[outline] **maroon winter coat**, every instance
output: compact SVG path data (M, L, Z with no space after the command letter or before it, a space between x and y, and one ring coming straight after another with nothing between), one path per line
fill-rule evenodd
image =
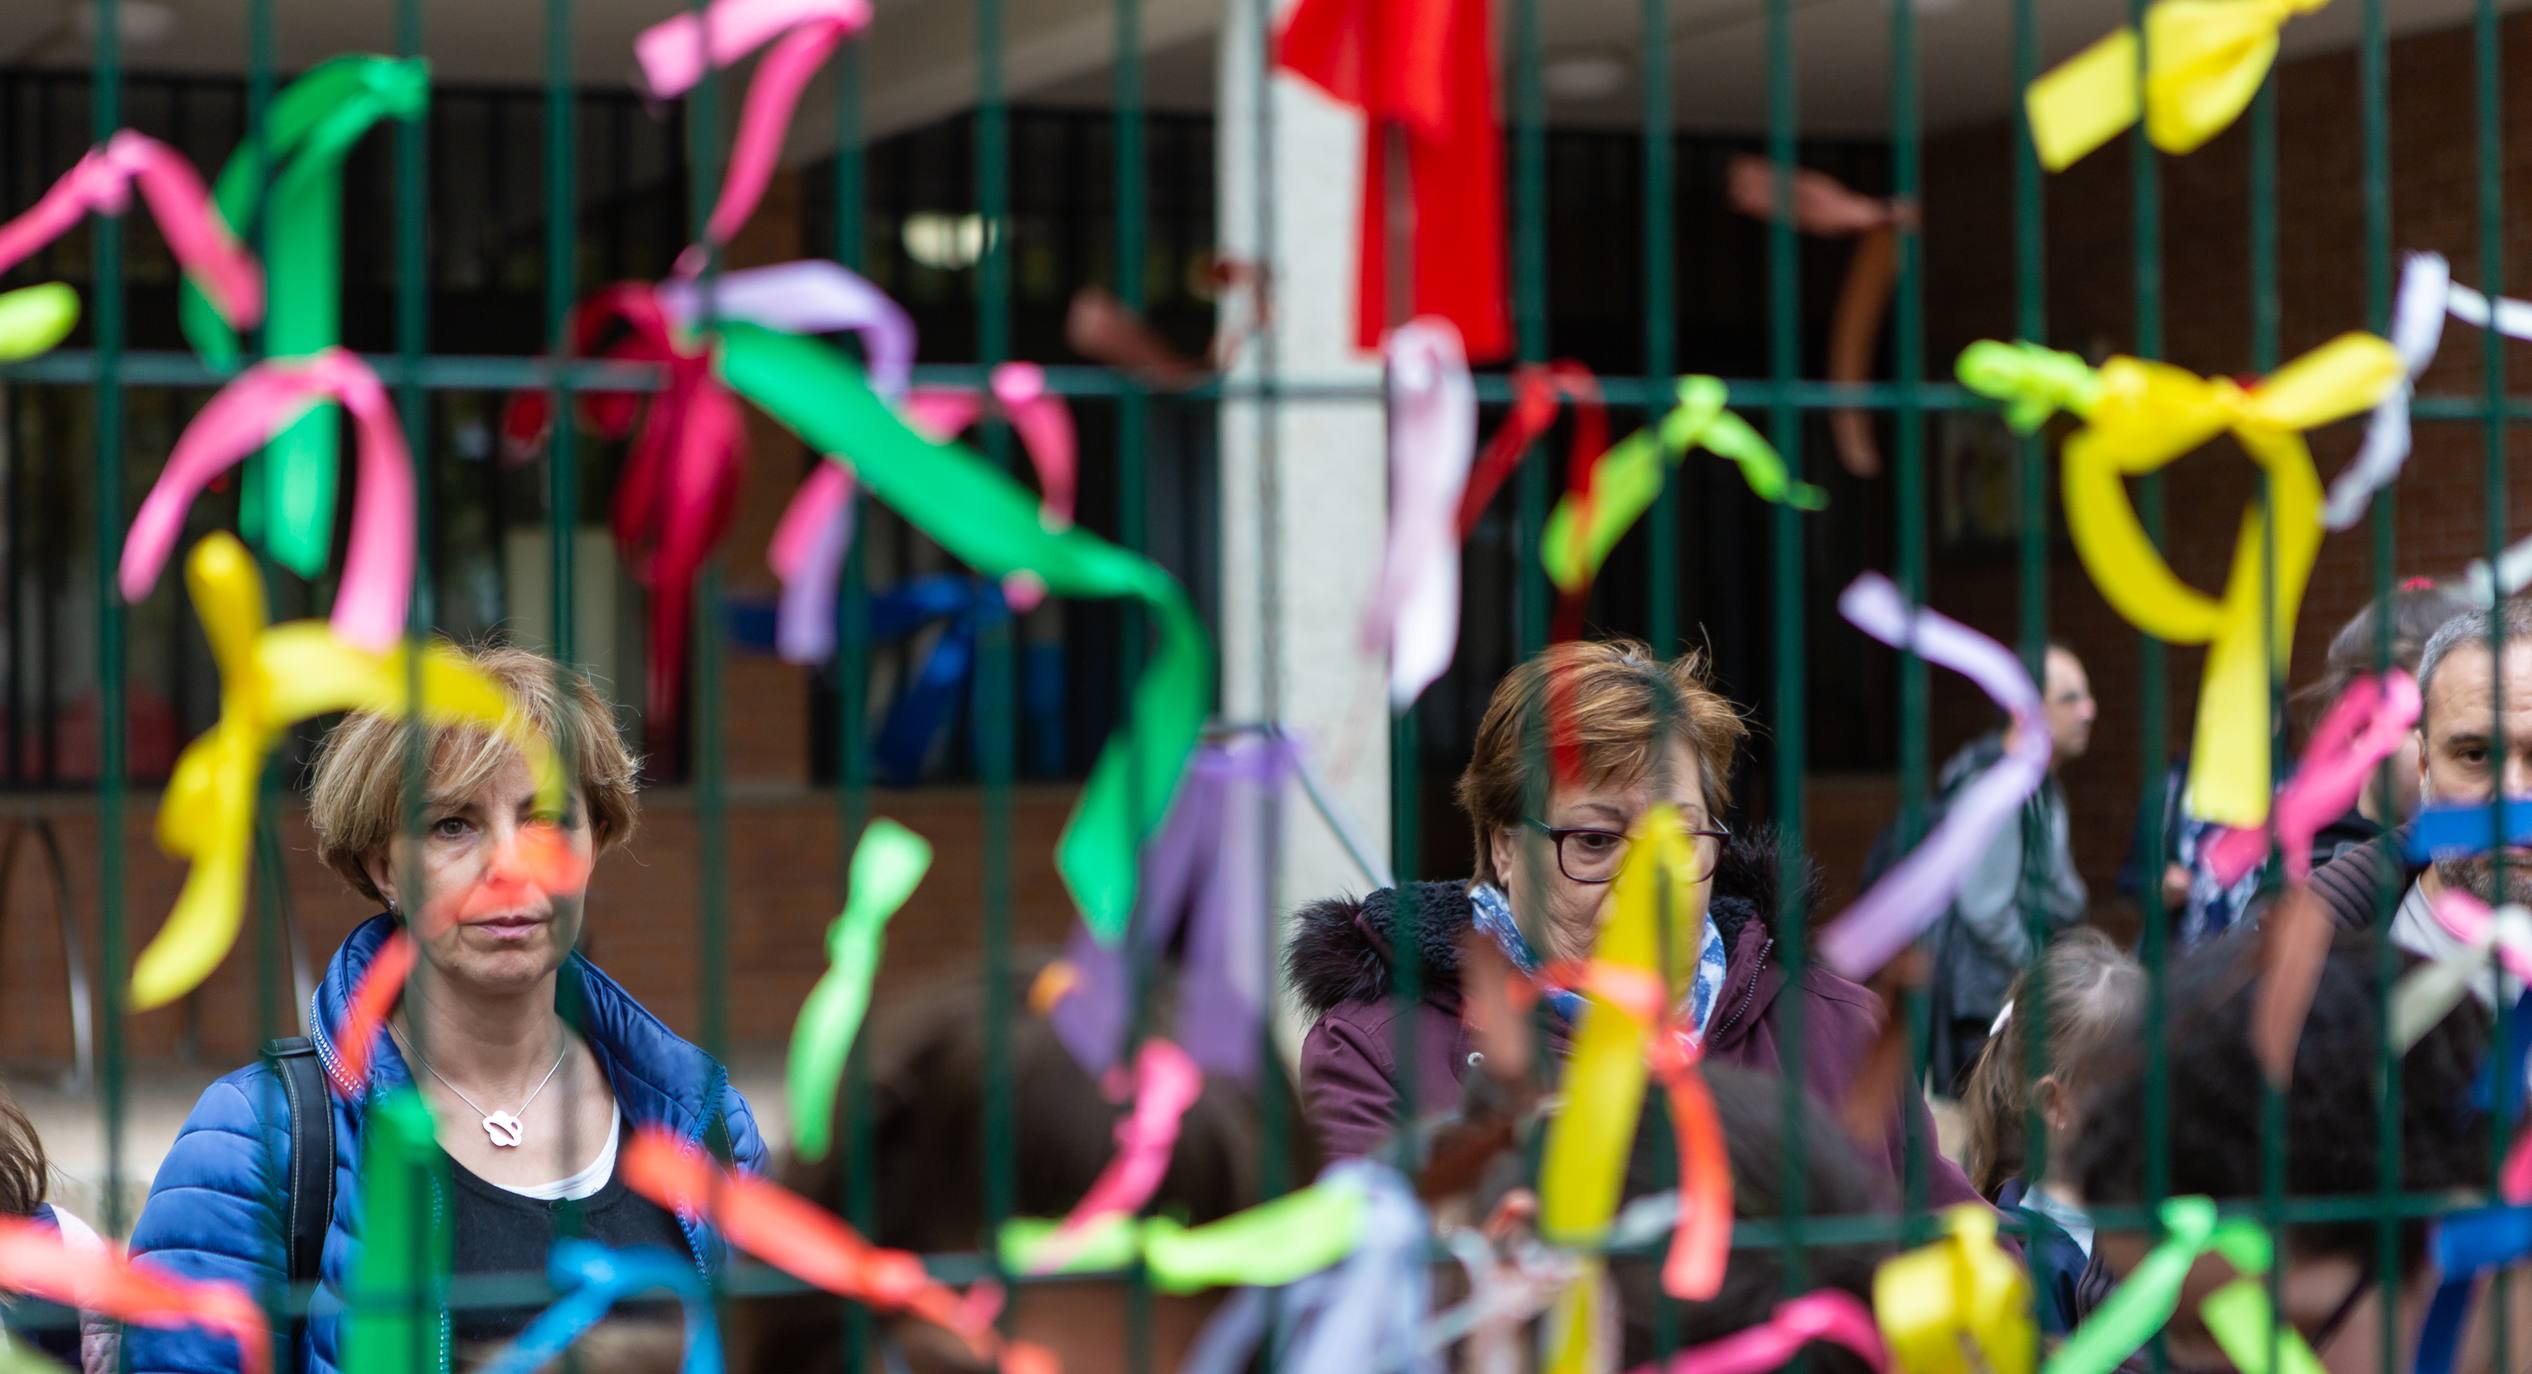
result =
M1363 899L1337 898L1304 908L1284 954L1290 984L1315 1018L1300 1059L1303 1106L1331 1159L1365 1155L1395 1129L1401 1091L1389 940L1393 892L1383 889ZM1774 841L1761 835L1734 839L1717 874L1709 913L1727 943L1724 986L1708 1028L1707 1053L1720 1061L1768 1073L1784 1073L1780 1044L1789 1015L1772 926L1776 903ZM1458 1108L1475 1052L1460 1013L1459 940L1472 921L1465 881L1415 884L1421 1000L1415 1005L1416 1112L1419 1118ZM1833 1111L1879 1035L1879 1002L1863 988L1813 964L1802 978L1802 1084ZM1894 1101L1881 1144L1863 1151L1866 1163L1887 1169L1896 1200L1909 1117L1932 1143L1932 1121L1920 1092L1906 1085ZM1959 1167L1937 1153L1928 1158L1929 1202L1937 1208L1979 1198Z

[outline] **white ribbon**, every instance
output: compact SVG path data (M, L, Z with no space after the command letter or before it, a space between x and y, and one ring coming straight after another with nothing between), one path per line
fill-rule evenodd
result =
M2414 383L2436 356L2446 316L2520 340L2532 341L2532 303L2500 297L2492 303L2482 292L2453 284L2447 259L2435 253L2413 253L2405 261L2394 314L2392 340L2405 365L2407 376L2375 409L2358 455L2330 486L2325 512L2326 527L2339 532L2353 527L2364 514L2373 495L2396 479L2412 447L2410 412ZM2532 548L2509 549L2498 576L2489 576L2485 563L2474 563L2470 575L2476 588L2507 580L2507 596L2532 580Z
M1477 443L1476 397L1461 338L1452 324L1437 318L1420 318L1393 330L1386 345L1390 412L1390 519L1381 575L1361 629L1365 653L1389 652L1392 705L1404 708L1448 668L1457 639L1460 592L1460 554L1456 526L1458 506L1473 462Z
M2486 906L2466 893L2448 890L2441 895L2433 910L2439 924L2459 943L2441 956L2404 974L2393 990L2389 1015L2393 1048L2403 1053L2455 1008L2487 970L2492 958L2501 959L2517 978L2532 979L2532 910L2512 904L2490 913Z

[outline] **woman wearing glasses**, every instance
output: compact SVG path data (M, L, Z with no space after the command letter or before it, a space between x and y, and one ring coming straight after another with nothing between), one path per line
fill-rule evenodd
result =
M1396 1128L1406 1078L1400 1069L1399 937L1405 934L1414 960L1413 1113L1421 1118L1456 1108L1483 1062L1464 1023L1459 951L1471 930L1491 940L1514 966L1532 974L1589 955L1633 826L1655 804L1668 801L1682 818L1696 865L1696 906L1682 923L1700 952L1678 1010L1714 1059L1798 1079L1816 1100L1839 1110L1880 1031L1880 1005L1864 988L1810 965L1798 990L1787 990L1777 938L1777 858L1771 833L1735 836L1726 822L1733 757L1747 729L1734 707L1710 685L1699 655L1661 661L1640 641L1560 643L1517 667L1496 687L1456 794L1472 825L1475 874L1469 881L1413 884L1414 913L1401 926L1391 890L1321 902L1302 911L1284 957L1293 986L1316 1019L1300 1061L1306 1110L1333 1158L1370 1153ZM1912 1116L1927 1146L1931 1202L1941 1205L1977 1198L1958 1167L1932 1153L1933 1130L1923 1099L1911 1083L1894 1089L1887 1125L1867 1156L1898 1177ZM1552 1049L1562 1054L1577 996L1548 988ZM1785 1065L1779 1044L1799 1005L1801 1063ZM1817 917L1817 892L1804 893L1804 908Z

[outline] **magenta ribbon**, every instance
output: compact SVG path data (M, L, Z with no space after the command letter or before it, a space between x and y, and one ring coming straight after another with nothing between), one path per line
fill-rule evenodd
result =
M1778 1304L1768 1321L1671 1357L1668 1361L1644 1365L1632 1374L1761 1374L1787 1366L1802 1347L1813 1342L1831 1343L1850 1350L1876 1371L1889 1367L1886 1348L1870 1311L1854 1296L1841 1290L1824 1289Z
M1960 791L1938 826L1822 933L1819 956L1833 971L1860 983L1908 946L1948 909L1967 871L2000 828L2009 823L2045 777L2052 749L2039 694L2017 656L1995 641L1934 611L1907 605L1896 587L1879 574L1866 573L1851 583L1839 600L1840 613L1869 635L1966 676L1983 689L2012 719L2005 756Z
M1041 482L1040 523L1051 532L1066 529L1073 524L1077 482L1077 437L1071 414L1063 399L1047 390L1043 370L1032 363L1012 362L995 366L988 380L989 394L1017 436ZM906 415L913 429L936 441L947 441L977 423L985 413L987 396L973 389L943 387L914 389L903 398ZM1043 600L1044 588L1033 576L1020 572L1003 580L1004 598L1015 612L1026 613Z
M1136 1057L1134 1107L1114 1128L1117 1153L1064 1220L1037 1260L1036 1273L1053 1273L1066 1266L1082 1238L1096 1222L1110 1215L1137 1212L1156 1190L1167 1173L1184 1114L1199 1098L1204 1087L1202 1070L1188 1053L1166 1039L1147 1040Z
M798 101L806 85L845 39L868 25L872 14L867 0L717 0L703 14L683 13L643 31L634 44L648 92L661 99L680 95L697 84L708 70L727 68L770 41L775 47L760 61L745 101L720 194L706 227L706 245L726 245L753 212L769 181ZM676 268L681 276L701 271L704 244L682 254Z
M332 348L303 359L272 360L250 368L221 389L186 428L135 517L122 554L118 584L127 602L146 597L181 534L190 504L215 476L254 453L325 398L340 402L354 418L358 440L359 487L343 576L330 620L336 633L347 644L381 653L393 649L403 633L413 583L415 499L412 466L400 421L381 382L368 366L347 350Z
M742 411L714 373L710 355L682 348L661 291L645 283L622 283L604 288L572 308L562 346L568 354L661 366L666 376L655 394L596 390L579 393L584 422L606 439L634 438L617 486L612 524L622 558L651 595L645 714L662 728L673 731L680 702L695 578L732 519L746 448ZM502 427L513 444L536 441L554 422L546 391L514 394Z
M2421 710L2420 689L2408 674L2395 668L2381 681L2367 675L2352 682L2319 723L2301 765L2279 794L2271 814L2274 833L2284 844L2283 861L2289 881L2302 882L2309 874L2313 841L2320 830L2357 803L2366 782L2382 760L2395 752L2414 728ZM2220 885L2230 886L2256 867L2271 849L2271 829L2264 827L2226 829L2207 851L2211 873Z
M1446 319L1420 318L1394 329L1386 342L1390 424L1390 519L1381 575L1360 629L1364 653L1388 653L1392 707L1404 709L1448 668L1457 641L1460 594L1459 508L1477 450L1477 400L1458 331Z
M91 212L118 217L129 209L131 188L134 183L177 259L234 328L247 329L261 322L265 308L262 271L218 214L199 175L182 155L149 136L125 129L85 155L34 206L0 227L0 272L4 272L65 233Z

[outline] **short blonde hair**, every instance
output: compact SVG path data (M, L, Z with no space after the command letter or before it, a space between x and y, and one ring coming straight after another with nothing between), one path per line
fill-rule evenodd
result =
M455 649L464 661L502 686L525 721L555 747L588 814L596 847L601 851L628 840L638 824L638 762L617 730L613 709L585 675L540 652L515 646L492 645ZM364 896L384 901L369 869L402 828L407 725L399 718L355 711L336 724L318 748L309 811L320 860ZM513 748L488 730L463 726L426 726L421 730L432 788L470 790L515 755Z
M1568 731L1586 777L1595 782L1640 778L1653 768L1666 738L1683 739L1697 760L1703 794L1711 813L1727 809L1732 762L1748 728L1736 708L1710 685L1705 657L1695 652L1663 661L1641 640L1620 639L1556 643L1513 669L1496 687L1479 727L1470 761L1456 784L1456 799L1472 824L1477 880L1501 887L1505 876L1495 870L1491 840L1496 831L1521 824L1531 787L1547 783L1550 730Z

